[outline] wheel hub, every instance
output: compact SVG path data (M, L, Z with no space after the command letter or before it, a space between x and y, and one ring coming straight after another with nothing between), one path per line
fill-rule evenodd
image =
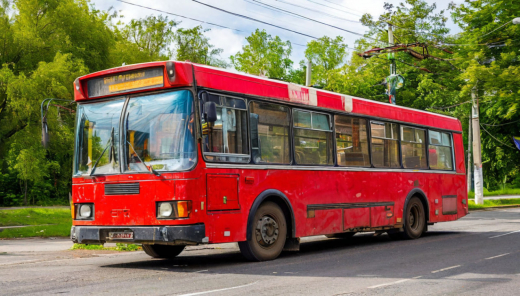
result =
M264 216L259 220L257 224L256 231L257 241L261 243L261 244L265 246L269 246L275 243L278 237L279 232L279 228L278 224L275 220L268 216Z

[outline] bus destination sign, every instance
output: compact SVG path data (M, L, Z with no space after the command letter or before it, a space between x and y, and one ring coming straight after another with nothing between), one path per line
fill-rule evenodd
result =
M162 66L157 68L146 69L135 71L127 72L115 75L92 79L88 81L88 94L90 98L98 97L113 94L121 93L129 91L146 89L150 88L161 87L164 85L163 70Z

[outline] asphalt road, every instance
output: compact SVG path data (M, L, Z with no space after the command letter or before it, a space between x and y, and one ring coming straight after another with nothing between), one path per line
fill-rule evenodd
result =
M151 259L142 252L63 251L70 245L67 240L32 240L0 241L0 295L40 294L107 295L270 295L520 295L520 208L475 212L458 221L430 226L429 232L422 238L414 241L392 241L385 235L359 234L348 240L330 239L321 236L305 239L300 252L284 254L275 261L256 263L245 262L234 244L202 246L188 248L174 261Z

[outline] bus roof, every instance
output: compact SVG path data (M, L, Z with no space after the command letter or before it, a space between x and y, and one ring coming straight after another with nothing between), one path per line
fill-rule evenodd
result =
M463 131L459 119L444 115L366 99L328 91L248 74L234 72L229 70L188 62L174 62L175 72L175 77L169 80L166 71L167 64L173 62L152 62L114 68L86 75L77 79L74 85L81 84L80 92L75 86L75 97L77 101L88 99L86 92L88 80L99 77L120 74L124 72L141 70L160 66L164 67L164 85L155 89L193 85L193 77L195 77L197 86L200 87L234 93L238 95L243 94L283 101L304 106L314 107L398 121L455 131ZM135 89L134 93L144 91Z

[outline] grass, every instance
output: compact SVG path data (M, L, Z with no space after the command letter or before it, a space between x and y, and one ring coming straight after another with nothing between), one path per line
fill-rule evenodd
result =
M125 251L137 251L142 250L141 246L134 244L130 244L118 243L117 242L116 247L105 247L102 245L92 245L78 244L74 244L71 250L104 250Z
M7 229L0 232L0 238L12 238L35 237L66 237L70 235L70 230L72 223L70 209L28 208L27 209L5 210L0 210L0 226L11 226L32 225L28 227L13 228Z
M520 189L518 188L506 188L494 191L488 191L485 187L484 190L483 195L486 196L491 196L510 195L520 195ZM472 191L471 190L468 194L468 198L470 199L474 199L474 192Z
M520 199L502 199L498 200L484 200L484 204L483 205L479 205L475 204L474 200L469 200L468 202L468 206L470 210L473 209L481 209L491 207L501 206L514 205L520 205Z

